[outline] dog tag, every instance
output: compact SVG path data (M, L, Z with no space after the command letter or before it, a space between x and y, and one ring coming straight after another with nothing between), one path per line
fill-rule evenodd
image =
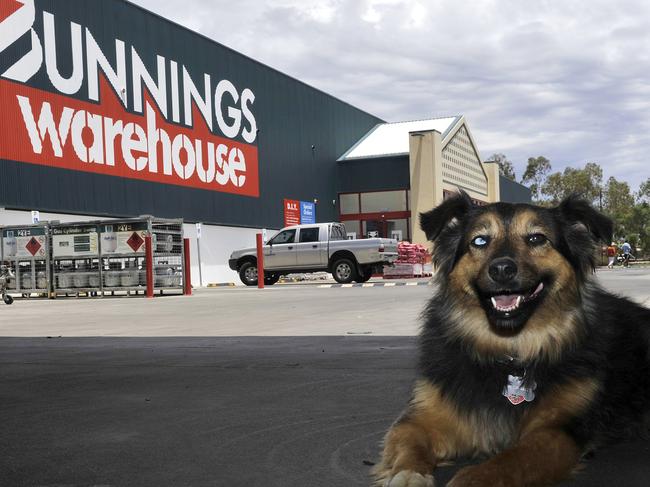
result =
M535 391L537 385L534 382L530 388L523 385L523 377L518 376L508 375L508 385L503 389L502 393L513 405L517 405L523 402L530 402L534 400L535 396L534 389Z

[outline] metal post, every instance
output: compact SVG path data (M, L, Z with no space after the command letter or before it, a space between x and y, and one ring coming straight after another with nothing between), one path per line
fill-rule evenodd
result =
M262 233L258 233L256 236L257 252L257 261L258 283L258 288L263 290L264 286L264 267L263 244Z
M145 238L145 251L146 273L146 298L154 298L154 281L153 256L152 237L149 233Z
M192 295L191 276L190 250L190 238L184 238L184 274L183 279L184 291L184 295Z
M197 256L198 260L199 280L199 284L201 288L203 286L202 281L202 268L201 259L200 244L201 238L199 237L198 236L196 240L197 244Z

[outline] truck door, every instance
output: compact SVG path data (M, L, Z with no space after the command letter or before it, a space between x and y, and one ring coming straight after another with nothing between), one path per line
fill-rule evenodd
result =
M326 245L326 242L321 242L319 239L319 227L304 227L300 229L299 236L299 241L297 244L297 263L299 267L311 267L316 268L324 266L321 249L322 245Z
M272 238L264 248L264 264L266 269L288 269L296 266L296 245L295 241L296 233L296 228L285 230L279 233Z

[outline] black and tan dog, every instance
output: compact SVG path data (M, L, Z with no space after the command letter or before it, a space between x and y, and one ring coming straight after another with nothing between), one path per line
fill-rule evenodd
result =
M595 248L598 241L610 242L613 223L580 199L570 197L554 209L499 203L481 207L473 205L468 196L461 193L421 216L421 226L434 245L434 261L437 267L435 293L423 315L425 320L420 339L420 375L408 408L386 434L382 463L375 470L377 484L392 487L433 487L433 471L438 463L457 457L487 455L487 461L461 469L449 483L448 487L516 487L553 485L570 475L585 452L604 442L624 438L643 429L650 403L650 310L602 290L593 278Z

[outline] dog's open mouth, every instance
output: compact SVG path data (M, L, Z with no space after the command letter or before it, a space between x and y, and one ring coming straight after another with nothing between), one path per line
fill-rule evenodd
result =
M538 285L529 292L525 294L499 294L491 296L490 299L493 309L500 313L511 313L516 311L525 303L535 300L540 294L544 288L543 282L539 282Z
M543 281L540 281L527 290L500 290L485 294L482 300L489 322L497 333L509 336L518 332L523 327L538 305L545 290L545 285Z

